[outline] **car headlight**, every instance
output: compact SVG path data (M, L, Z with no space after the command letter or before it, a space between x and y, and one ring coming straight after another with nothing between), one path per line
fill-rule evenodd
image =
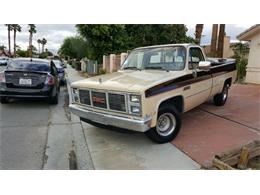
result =
M72 88L72 95L74 102L79 102L79 93L78 89L74 88Z
M141 96L139 95L130 94L128 97L129 113L132 114L137 115L141 115Z
M140 107L135 106L131 106L131 113L136 114L140 114L140 110L141 112Z
M140 103L140 95L130 95L130 102L136 103Z

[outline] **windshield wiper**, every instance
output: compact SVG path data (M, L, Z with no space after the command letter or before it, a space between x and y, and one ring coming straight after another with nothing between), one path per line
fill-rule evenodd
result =
M140 71L142 70L136 67L126 67L122 69L126 70L128 69L131 70L140 70Z
M159 66L146 66L145 69L149 69L160 70L164 70L168 72L169 72L169 70Z
M159 66L146 66L145 69L155 69L159 70L160 69L165 70L165 69Z

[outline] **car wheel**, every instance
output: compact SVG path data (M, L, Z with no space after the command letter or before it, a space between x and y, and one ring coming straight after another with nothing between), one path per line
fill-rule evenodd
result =
M223 106L225 104L228 97L228 93L229 85L227 84L225 84L221 93L220 94L216 94L214 97L214 104L217 106Z
M53 105L57 105L58 103L58 94L57 92L55 96L50 98L49 101L49 103Z
M159 109L156 127L152 128L145 133L148 137L157 143L166 143L172 141L177 135L178 134L181 127L181 115L176 109L176 108L171 105L166 105L160 108Z
M9 99L6 97L0 97L0 101L2 105L3 104L9 103Z

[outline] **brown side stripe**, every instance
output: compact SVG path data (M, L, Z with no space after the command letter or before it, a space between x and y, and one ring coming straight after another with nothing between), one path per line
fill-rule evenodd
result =
M212 77L220 76L220 75L236 70L236 67L235 63L230 63L230 64L215 66L212 67L210 71L202 71L197 73L197 77L195 79L192 74L190 74L174 79L158 85L146 90L145 93L145 97L149 97L162 93L176 89L184 86L198 82L209 79Z

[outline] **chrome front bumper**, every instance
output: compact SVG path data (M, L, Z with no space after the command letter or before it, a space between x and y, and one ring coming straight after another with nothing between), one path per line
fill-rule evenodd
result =
M107 114L102 113L91 110L79 105L75 104L70 104L69 107L71 112L79 117L87 119L91 121L105 125L112 126L125 129L132 130L140 132L144 132L150 129L151 119L151 118L142 119L142 120L137 119L133 119Z

